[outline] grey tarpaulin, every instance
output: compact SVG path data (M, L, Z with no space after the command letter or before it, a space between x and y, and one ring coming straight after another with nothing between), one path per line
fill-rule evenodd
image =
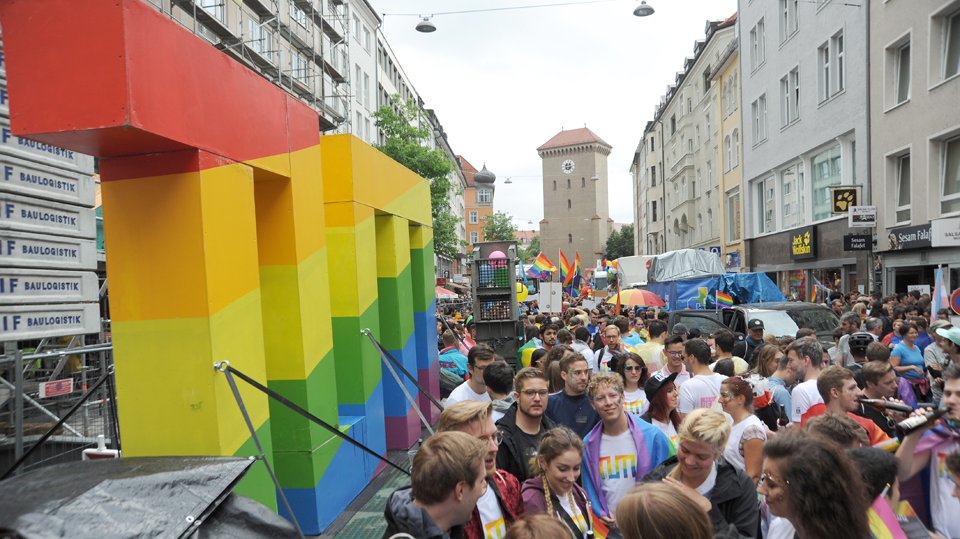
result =
M647 277L648 282L661 282L698 277L717 276L721 275L725 272L718 255L706 250L686 249L682 249L655 256L651 262Z
M0 530L9 530L25 538L88 538L165 537L221 538L297 537L296 531L289 522L257 502L232 493L237 483L255 461L250 459L227 457L136 457L71 463L50 466L0 482Z

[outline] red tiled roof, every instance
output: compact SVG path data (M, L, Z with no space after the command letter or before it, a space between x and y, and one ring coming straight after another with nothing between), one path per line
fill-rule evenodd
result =
M554 148L566 147L580 144L595 143L599 143L609 148L613 147L604 141L589 129L585 127L569 130L564 130L554 136L544 144L537 148L537 151Z
M474 180L474 175L479 171L462 156L457 156L460 163L461 168L464 174L465 180L468 187L474 187L476 184Z

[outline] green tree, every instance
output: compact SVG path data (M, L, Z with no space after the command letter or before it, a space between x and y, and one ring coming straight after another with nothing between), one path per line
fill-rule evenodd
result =
M629 256L634 255L634 232L633 225L631 224L623 227L620 232L614 231L609 236L605 248L605 259L612 260L624 256Z
M495 241L516 240L517 227L513 224L511 215L504 212L496 212L486 219L483 230L484 236L484 241Z
M389 104L382 107L374 114L377 127L384 133L385 143L375 146L382 152L420 176L428 180L430 184L431 212L433 222L434 248L438 255L451 259L460 251L456 233L457 220L450 210L449 192L451 185L449 177L454 170L454 164L441 149L428 147L432 134L429 125L422 122L420 111L413 100L404 101L397 95L392 95Z
M539 235L535 235L531 240L529 245L523 249L520 255L521 259L525 262L530 262L538 255L541 250L540 239Z

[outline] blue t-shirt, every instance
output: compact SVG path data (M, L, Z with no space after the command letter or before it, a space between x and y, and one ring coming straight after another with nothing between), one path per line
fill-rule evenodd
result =
M910 349L902 342L896 345L892 350L891 355L900 358L900 367L911 366L916 366L923 369L925 365L922 354L919 347L915 345ZM912 370L902 373L903 377L918 380L924 376Z
M440 353L438 359L439 365L441 369L461 378L465 377L468 372L468 358L464 355L455 347L449 347Z
M580 396L569 396L563 390L549 395L546 413L547 417L558 424L566 426L575 432L580 438L584 438L596 424L600 421L600 417L591 405L589 398L586 393Z

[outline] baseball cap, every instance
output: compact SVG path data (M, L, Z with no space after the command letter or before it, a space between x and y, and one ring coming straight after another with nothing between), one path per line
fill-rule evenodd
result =
M950 340L959 346L960 346L960 328L956 327L949 328L951 329L946 329L940 328L936 330L936 333L941 336Z
M678 323L673 326L671 334L676 335L681 335L688 334L689 332L688 328L682 323Z
M930 329L932 329L936 330L937 329L944 328L951 325L949 321L943 320L936 320L930 325Z
M651 375L645 383L644 386L644 391L648 401L652 401L655 395L667 384L675 381L679 373L673 373L666 375L659 371Z
M757 318L753 318L748 323L748 329L751 330L759 329L762 330L765 328L763 320Z

